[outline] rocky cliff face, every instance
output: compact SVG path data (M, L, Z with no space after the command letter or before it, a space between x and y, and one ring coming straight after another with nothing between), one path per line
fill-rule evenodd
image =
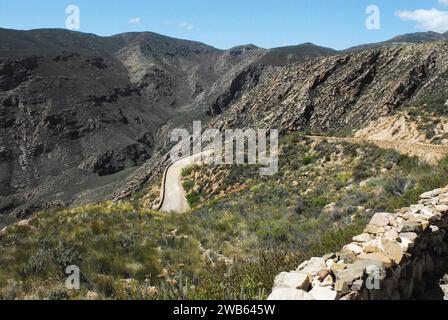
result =
M374 118L386 115L406 103L446 86L448 79L447 42L437 42L429 44L410 45L368 50L362 52L336 55L328 58L319 58L304 63L284 67L267 82L248 93L239 101L230 107L228 112L211 122L213 126L228 127L255 125L259 127L278 128L284 132L308 129L317 132L324 132L357 126L368 122Z
M23 192L24 198L18 202L60 193L60 200L68 201L75 191L69 191L81 187L83 180L97 175L102 176L120 172L125 168L140 165L150 157L153 146L153 137L159 124L168 113L157 112L157 117L143 107L142 87L138 87L128 80L125 69L115 58L65 52L60 52L53 55L39 55L28 57L0 59L0 81L1 85L0 98L0 138L3 157L1 159L2 166L9 169L1 174L2 197L8 197Z
M148 97L153 105L158 105L166 107L180 107L203 98L206 91L219 79L241 63L255 58L263 54L265 50L252 46L240 47L224 51L199 43L188 41L173 39L150 33L130 33L116 36L113 38L126 45L115 54L129 71L129 75L132 82L146 85L144 92Z

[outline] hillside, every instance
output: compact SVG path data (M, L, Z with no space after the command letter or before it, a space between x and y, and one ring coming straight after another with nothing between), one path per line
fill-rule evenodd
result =
M284 67L268 81L247 94L241 100L230 107L229 111L212 121L211 127L246 127L251 125L267 128L278 128L283 132L293 132L299 130L307 130L320 133L349 130L363 125L376 118L390 114L399 108L417 99L436 92L445 87L448 81L447 42L435 42L416 45L404 45L387 48L373 49L360 52L340 54L326 58L319 58L300 64L296 64Z
M206 126L213 128L253 127L266 128L278 128L282 134L299 131L323 135L350 136L356 134L360 129L374 125L374 121L382 117L393 117L400 112L409 113L415 124L419 129L419 135L426 135L431 138L420 141L439 145L447 131L443 126L444 104L448 97L445 87L447 82L447 41L395 46L387 48L372 49L360 52L340 53L329 57L317 58L286 66L280 69L272 68L264 72L264 76L257 86L250 86L239 92L237 100L227 99L225 108L211 104L213 110ZM146 165L131 176L126 184L115 193L115 199L127 199L156 179L156 175L149 173L164 170L152 163ZM405 137L410 135L399 135L399 129L395 125L392 133L398 135L390 140L397 141L398 137ZM360 136L368 138L375 135L371 132ZM162 168L167 164L163 161ZM408 126L414 126L410 121Z
M211 109L220 112L239 99L242 93L255 87L280 65L287 63L295 51L294 62L320 55L318 47L309 52L299 47L276 55L275 62L260 62L261 58L270 51L252 46L242 46L226 50L219 50L201 43L171 38L150 32L121 34L110 37L102 37L59 29L45 29L26 31L0 29L0 169L0 212L4 214L12 212L13 216L24 217L41 208L74 205L104 200L120 188L135 170L154 157L155 152L164 147L169 128L190 123L194 119L206 118Z
M253 173L257 168L248 166L194 167L184 173L185 185L188 192L197 192L197 197L189 197L194 210L187 214L153 212L145 207L145 192L131 202L112 203L108 202L69 209L52 210L40 213L0 231L0 298L64 299L264 299L269 294L276 274L295 267L308 258L337 250L362 230L367 222L375 212L396 209L413 203L423 191L448 184L446 159L436 166L420 163L417 159L399 155L395 152L382 150L372 145L358 145L315 140L295 134L281 139L280 173L272 177L261 177ZM82 290L68 293L63 287L64 267L76 263L83 271Z

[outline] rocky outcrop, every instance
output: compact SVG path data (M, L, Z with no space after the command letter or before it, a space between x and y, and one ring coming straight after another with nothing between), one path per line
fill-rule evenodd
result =
M237 74L232 80L229 87L225 91L222 95L220 95L212 105L209 114L212 115L222 114L228 107L232 103L237 101L241 96L243 94L254 88L259 82L263 72L263 67L260 65L252 64Z
M121 171L127 167L134 167L143 165L145 161L150 158L149 152L140 144L134 144L128 146L122 150L112 150L100 155L93 156L80 165L80 169L90 171L101 176L107 176Z
M438 282L448 269L448 187L428 192L422 195L419 204L398 210L394 213L376 213L361 235L354 237L352 242L343 247L341 251L335 254L331 253L321 257L316 257L302 263L295 271L282 273L276 279L270 300L292 299L297 300L374 300L443 299L444 293Z
M31 74L31 71L37 68L40 58L35 56L33 56L24 58L0 60L0 90L10 90L15 88L28 79Z
M399 114L387 117L382 117L371 123L368 126L364 127L355 133L354 137L370 140L406 141L421 143L431 143L426 134L420 131L417 123L406 117L406 115ZM439 126L445 131L445 123L443 123Z

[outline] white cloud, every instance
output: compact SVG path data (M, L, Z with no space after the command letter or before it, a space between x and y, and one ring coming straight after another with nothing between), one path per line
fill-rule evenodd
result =
M410 21L417 21L417 27L423 30L428 31L433 31L443 33L448 31L448 11L442 11L434 8L429 10L425 9L420 9L412 11L398 11L397 15L400 19ZM441 1L448 2L448 0L439 0Z
M444 5L448 5L448 0L439 0L439 3Z
M184 29L189 30L189 31L194 29L194 25L190 23L182 23L177 25L179 26L177 27Z
M140 17L136 17L129 20L130 25L131 24L139 24L141 22L141 18Z

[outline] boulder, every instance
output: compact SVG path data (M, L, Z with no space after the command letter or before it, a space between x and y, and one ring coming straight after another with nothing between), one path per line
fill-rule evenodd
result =
M386 254L379 252L375 252L377 253L365 253L358 256L359 261L360 260L363 260L374 261L382 263L387 267L388 267L392 266L393 262L390 257L389 258Z
M410 232L403 232L405 233L400 233L400 238L404 238L408 239L413 242L415 242L417 240L418 236L416 233Z
M439 213L443 214L448 213L448 205L444 204L442 205L436 205L435 208Z
M345 248L338 253L338 257L340 261L342 261L347 264L349 264L353 263L356 259L356 256L360 253L355 253L352 251Z
M371 235L367 233L363 233L363 234L353 237L353 239L352 240L356 242L362 243L367 242L371 240L372 240L372 239Z
M275 278L274 283L274 287L279 288L291 288L296 289L309 290L308 289L310 285L310 278L307 273L301 272L294 272L286 273L288 272L284 272L282 273L281 273Z
M356 265L358 267L362 268L365 270L373 266L377 268L384 269L384 265L381 261L373 260L358 260L353 264Z
M316 286L308 293L315 299L313 300L326 301L333 301L338 299L338 293L331 288L329 287Z
M386 239L382 239L381 243L385 254L393 260L396 264L400 264L403 258L404 253L402 248L398 243Z
M382 252L384 251L380 240L379 239L375 239L373 240L368 242L364 245L363 249L365 253L369 253Z
M429 219L435 216L437 212L435 212L431 209L427 207L423 207L420 211L420 215L421 214Z
M384 227L380 227L370 224L365 228L364 233L366 233L374 235L380 234L385 232L385 228Z
M370 222L370 226L371 225L379 227L384 227L388 225L389 225L391 218L391 214L389 213L376 213L372 218Z
M299 272L307 273L311 275L315 275L316 274L321 270L326 268L326 263L324 259L318 257L314 257L309 260L301 264L297 270Z
M335 274L339 271L345 270L347 267L348 266L344 263L338 262L339 263L334 263L331 267L331 271L334 275Z
M330 276L330 270L328 269L322 269L322 270L318 272L316 276L319 281L321 281L325 279L329 274Z
M409 220L404 222L398 227L398 232L401 233L418 232L416 233L423 231L423 227L422 223L418 221Z
M423 193L420 197L422 199L431 199L436 197L440 195L446 191L445 189L437 189L435 190Z
M324 279L323 280L321 284L322 287L333 287L334 283L334 280L332 276L330 275L329 275Z
M336 277L335 290L339 292L344 295L350 291L350 287L353 283L354 281L362 278L364 274L364 269L361 265L352 264L347 266L347 269L336 272Z
M391 230L386 231L384 235L384 238L391 241L397 241L399 238L398 232L394 229L391 229Z
M363 253L363 249L358 245L354 243L350 243L352 244L349 244L344 247L343 246L343 250L347 250L352 252L356 254L356 255L359 254Z
M321 281L316 278L315 277L312 281L311 288L313 288L317 286L321 286Z
M334 259L336 258L336 254L334 253L330 253L325 255L322 257L322 258L326 261L330 259Z
M326 262L326 267L329 269L331 269L335 262L334 259L328 259Z
M408 238L404 237L400 237L400 241L399 245L400 245L404 252L406 252L414 246L414 242L412 241Z

